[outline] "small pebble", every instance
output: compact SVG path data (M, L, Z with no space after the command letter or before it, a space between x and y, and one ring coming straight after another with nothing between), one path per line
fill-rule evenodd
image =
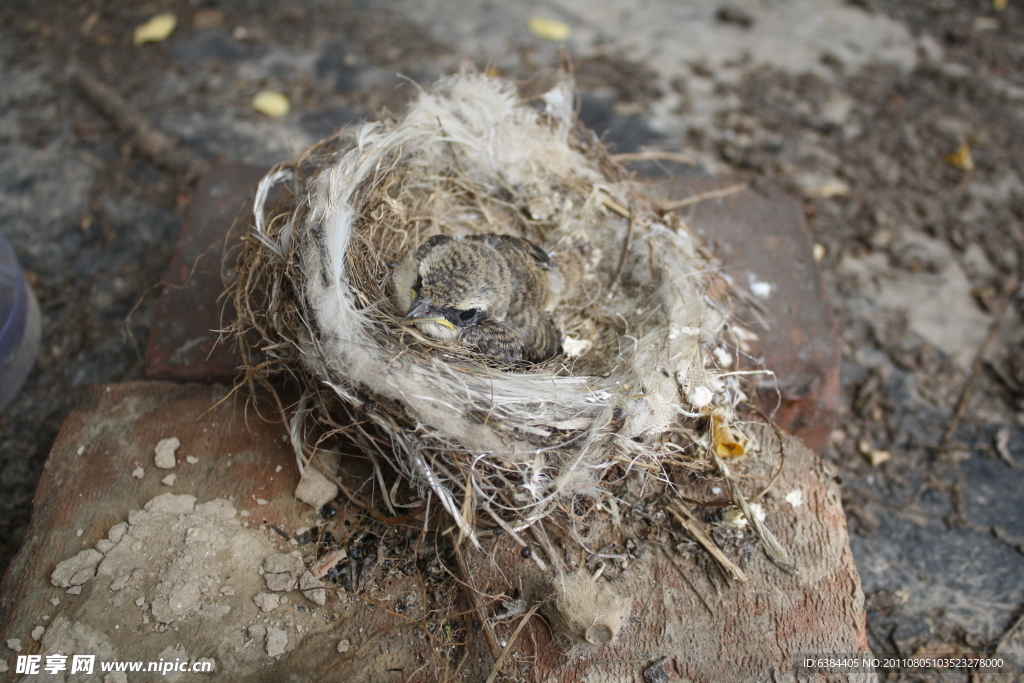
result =
M190 456L186 456L186 461L190 464L195 464L199 462L199 458L195 456L189 455Z
M84 454L85 448L84 446L79 446L76 452L77 455L80 456Z
M142 479L144 476L144 469L140 466L141 467L136 467L133 471L131 476L138 479Z
M22 644L20 639L16 638L9 638L6 643L8 648L15 652L20 652L22 648Z
M45 628L42 626L37 626L32 630L31 635L33 639L40 642L45 632Z
M83 529L77 529L75 533L76 537L80 537L82 536L84 532Z
M337 646L337 651L340 653L344 653L348 651L350 647L350 643L348 639L341 639Z
M50 604L54 606L58 606L60 602L60 600L58 597L54 597L49 599Z
M172 473L166 476L161 480L163 484L169 486L173 486L177 475Z

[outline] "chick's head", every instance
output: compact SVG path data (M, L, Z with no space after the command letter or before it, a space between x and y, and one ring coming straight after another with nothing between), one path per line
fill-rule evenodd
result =
M506 318L512 296L510 272L506 261L494 248L477 241L445 239L429 242L409 253L396 271L395 283L399 309L404 316L403 322L414 324L423 332L436 338L457 339L460 332L488 318L500 322Z

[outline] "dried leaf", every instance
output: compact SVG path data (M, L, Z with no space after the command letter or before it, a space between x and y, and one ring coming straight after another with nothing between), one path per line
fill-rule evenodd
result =
M871 465L876 467L890 460L892 456L890 451L873 448L868 441L862 439L858 443L858 449L869 461Z
M265 90L260 92L253 98L252 105L253 109L260 113L272 117L282 117L288 114L290 110L290 100L283 94L277 91Z
M155 16L146 22L136 27L133 34L133 44L137 47L147 43L164 41L174 31L177 25L177 19L175 15L170 13L163 13Z
M996 434L994 439L996 451L1002 460L1012 467L1017 466L1010 449L1010 443L1011 431L1009 427L1004 426L999 429Z
M947 156L946 159L947 164L968 173L972 172L975 167L969 145L965 142L960 145L956 152Z
M533 35L541 39L553 42L563 42L568 39L571 32L570 26L563 22L532 15L528 20L527 24L530 31Z
M746 437L728 425L728 418L724 410L717 408L711 412L712 422L712 430L716 453L723 458L735 458L745 454Z
M848 184L840 180L829 180L812 189L808 193L809 196L817 198L831 198L839 196L846 196L850 194L850 188Z

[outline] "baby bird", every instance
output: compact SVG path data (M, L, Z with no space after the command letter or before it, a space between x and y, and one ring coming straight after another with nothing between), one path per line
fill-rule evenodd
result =
M548 311L551 304L551 278L557 278L548 254L528 240L506 235L473 235L461 238L434 236L407 254L394 273L396 302L405 324L413 324L424 333L435 338L460 341L480 353L508 364L537 363L548 359L561 351L561 336Z

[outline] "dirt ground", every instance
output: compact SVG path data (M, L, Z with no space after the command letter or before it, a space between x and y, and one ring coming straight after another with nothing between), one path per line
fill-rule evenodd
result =
M1024 483L1024 298L1024 4L982 2L870 0L814 3L764 0L722 4L681 2L649 42L642 32L656 20L603 5L583 15L568 1L545 11L574 29L569 45L581 95L581 116L621 153L653 149L677 153L679 161L637 164L638 172L728 175L802 196L832 299L842 350L841 417L825 455L841 479L854 552L868 599L871 643L879 653L1008 651L1024 662L1024 632L1011 632L1024 611L1024 519L1019 502ZM72 71L84 68L114 88L198 159L271 164L353 120L400 108L416 88L462 66L493 67L506 76L525 80L557 63L558 49L524 29L530 4L512 3L500 10L470 2L463 13L380 2L85 2L74 5L42 0L4 3L0 16L0 226L14 245L43 307L42 355L24 390L0 417L0 567L5 567L23 541L36 483L57 430L87 384L142 379L142 345L153 315L153 292L167 263L190 196L188 179L156 164L72 85ZM164 42L133 48L132 29L161 10L176 13L179 28ZM250 99L265 87L289 96L293 113L277 121L252 111ZM719 48L678 38L692 24L719 41ZM880 44L841 30L858 22L873 28ZM961 417L953 417L969 376L970 388ZM777 49L780 40L794 46L792 61ZM940 449L947 426L959 424Z

